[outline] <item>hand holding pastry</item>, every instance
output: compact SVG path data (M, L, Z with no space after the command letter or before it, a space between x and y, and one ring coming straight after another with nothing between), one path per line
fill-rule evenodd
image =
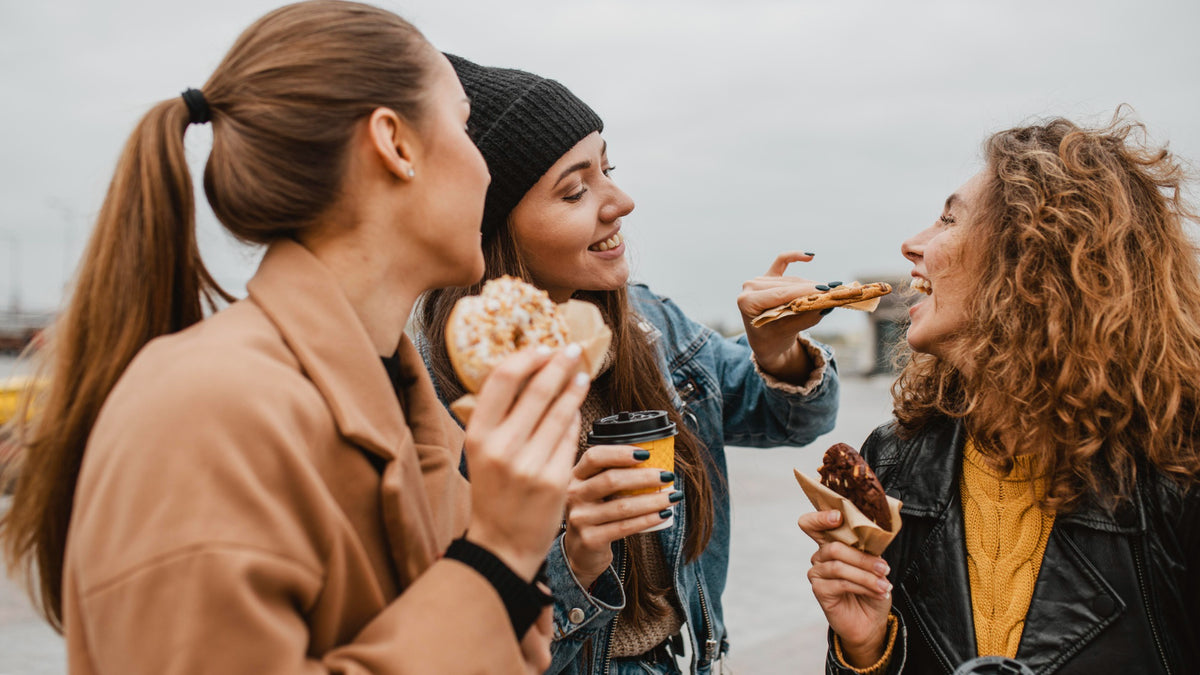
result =
M744 282L737 301L745 327L748 341L760 368L778 379L795 384L803 384L812 372L814 365L806 349L797 339L799 333L817 324L822 316L816 311L793 315L764 325L754 325L754 318L766 311L785 303L796 297L816 292L817 282L804 278L784 275L789 263L811 261L813 256L808 252L790 251L780 254L763 275Z

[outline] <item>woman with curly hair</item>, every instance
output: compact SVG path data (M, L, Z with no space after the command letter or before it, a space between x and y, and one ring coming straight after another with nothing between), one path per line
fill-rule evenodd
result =
M1185 673L1200 669L1200 489L1200 266L1185 227L1197 220L1180 196L1185 176L1168 151L1146 145L1141 125L1118 121L1098 131L1058 120L996 133L985 145L986 167L947 199L942 214L931 226L904 242L902 252L913 264L913 287L928 296L912 307L907 342L913 352L893 389L895 420L872 433L862 450L889 494L902 500L903 529L880 558L832 541L825 534L839 519L833 511L805 514L799 524L819 545L808 577L832 629L827 672L948 673L972 657L993 655L1014 658L1038 673Z

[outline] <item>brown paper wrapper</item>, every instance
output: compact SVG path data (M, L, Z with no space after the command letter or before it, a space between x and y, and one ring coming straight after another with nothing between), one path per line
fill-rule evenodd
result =
M567 326L567 338L569 342L578 343L582 349L582 363L585 370L593 380L598 375L611 342L612 332L605 322L599 308L589 302L572 299L558 305L558 309ZM478 403L475 394L468 394L450 403L450 410L465 426Z
M876 556L881 555L901 529L900 509L902 505L901 501L889 496L887 498L892 518L893 527L891 531L887 531L868 518L849 500L794 468L795 477L816 510L839 510L842 514L842 524L837 528L825 532L833 539Z

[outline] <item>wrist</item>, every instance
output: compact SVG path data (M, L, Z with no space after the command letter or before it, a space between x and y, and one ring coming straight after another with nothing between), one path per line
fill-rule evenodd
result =
M867 668L878 662L883 655L886 647L888 632L888 622L886 618L883 622L873 629L865 639L858 641L851 641L840 635L838 636L841 643L842 654L848 665L858 669Z
M801 385L807 381L814 369L815 365L807 350L797 334L787 343L773 350L754 350L754 355L759 368L764 372L779 380L790 384Z
M488 536L487 530L479 531L474 526L464 534L462 538L487 550L521 578L527 582L533 582L544 559L544 555L537 555L527 554L507 545L505 538Z
M572 536L572 530L568 529L564 537L564 553L567 563L579 584L585 589L589 589L611 564L612 560L611 548L606 547L604 551L598 553L585 550L582 546L578 545L577 537Z

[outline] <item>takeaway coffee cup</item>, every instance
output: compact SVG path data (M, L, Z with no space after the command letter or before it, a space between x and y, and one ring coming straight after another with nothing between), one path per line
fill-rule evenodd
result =
M674 438L677 432L676 426L670 419L666 411L656 410L624 411L612 416L605 417L594 422L587 438L588 445L634 445L650 452L650 458L635 466L656 468L665 471L674 471ZM617 496L626 496L674 490L674 485L669 483L659 488L624 491ZM665 529L673 525L674 517L673 512L670 517L643 531L648 532Z

